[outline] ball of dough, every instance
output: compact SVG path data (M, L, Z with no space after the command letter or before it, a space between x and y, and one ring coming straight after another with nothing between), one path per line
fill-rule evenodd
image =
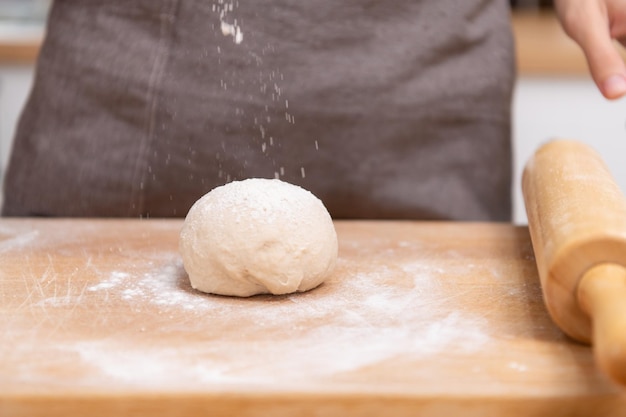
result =
M245 297L263 293L284 294L309 290L321 284L332 272L336 262L338 250L337 237L331 217L322 202L310 192L298 186L275 179L254 178L241 181L235 181L211 190L194 204L186 217L180 236L180 249L184 266L193 287L207 293Z

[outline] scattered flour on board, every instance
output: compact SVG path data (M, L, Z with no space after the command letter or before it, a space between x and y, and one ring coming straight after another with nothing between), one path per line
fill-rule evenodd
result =
M123 271L114 271L110 273L109 277L94 285L87 288L91 293L103 290L114 289L121 294L121 298L128 302L148 303L153 305L174 307L185 310L206 310L211 307L201 293L193 293L180 287L182 264L177 254L164 264L160 264L153 270L144 273L139 279L130 273Z
M10 237L0 241L0 253L11 251L20 248L25 247L33 243L37 239L39 238L40 234L38 230L34 230L23 233L16 234L13 230L7 228L6 232ZM0 234L6 231L0 229Z
M83 363L98 370L99 377L125 384L151 385L237 383L266 383L274 380L289 381L328 377L373 365L400 355L423 357L444 352L463 356L479 350L490 339L486 319L471 312L436 305L444 295L438 277L442 271L437 267L411 263L392 268L380 266L341 277L312 292L280 297L265 296L242 299L206 295L192 290L187 284L178 255L170 255L139 277L122 270L112 272L100 282L87 288L92 296L100 293L117 294L118 300L133 305L150 305L152 310L168 313L158 330L171 344L148 343L142 338L105 337L101 339L79 341L62 347L77 354ZM387 284L399 274L405 274L411 286L402 288ZM169 332L182 335L180 345L172 346ZM140 318L129 314L127 327ZM151 336L142 330L141 336Z
M89 291L97 291L103 289L108 289L116 287L121 284L130 277L130 274L125 272L120 272L115 271L111 275L108 280L101 282L98 284L91 286L86 289Z

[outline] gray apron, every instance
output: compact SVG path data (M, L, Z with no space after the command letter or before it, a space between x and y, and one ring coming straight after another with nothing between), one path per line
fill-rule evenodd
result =
M276 177L303 186L321 198L334 218L511 220L510 105L514 73L513 46L506 0L334 0L239 0L234 2L213 0L56 0L50 13L48 31L39 57L34 86L19 123L5 183L4 216L107 216L182 217L196 200L215 186L246 177Z

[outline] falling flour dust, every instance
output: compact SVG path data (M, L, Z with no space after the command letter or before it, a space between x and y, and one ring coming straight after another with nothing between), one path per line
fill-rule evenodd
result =
M219 89L233 92L233 96L248 97L249 101L256 103L257 107L252 110L244 104L234 105L232 118L241 126L252 125L259 135L250 137L250 145L257 148L263 157L267 158L272 165L274 178L306 178L307 171L304 165L285 168L286 163L291 164L295 161L279 161L276 156L280 154L281 142L289 140L290 133L286 133L284 122L288 127L295 124L295 116L288 99L284 97L282 83L285 77L281 70L272 64L272 59L266 59L270 55L275 55L276 51L275 45L267 44L262 47L241 48L239 52L245 61L246 67L258 69L258 74L252 75L236 70L231 67L223 68L222 77L219 81ZM212 11L219 16L219 29L224 37L231 37L236 45L243 43L244 36L240 22L236 17L239 6L238 0L219 0L212 5ZM246 176L241 172L228 172L230 168L224 169L222 156L218 153L215 158L218 169L218 178L229 182L234 179ZM314 150L319 151L319 141L314 139ZM222 54L222 47L217 45L218 54ZM222 146L225 153L227 145L223 142ZM223 61L219 57L217 61L220 66ZM274 117L282 113L285 117Z
M218 2L213 4L212 10L219 14L221 32L225 36L232 36L233 40L236 44L240 44L243 40L243 33L236 19L234 19L229 23L230 16L238 2L218 0Z

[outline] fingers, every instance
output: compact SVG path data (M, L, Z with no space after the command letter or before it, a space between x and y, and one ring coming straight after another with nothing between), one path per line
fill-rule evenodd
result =
M586 57L592 77L603 95L609 99L616 99L626 94L626 67L621 56L617 51L610 37L604 33L601 35L597 34L589 39L581 46Z
M569 36L580 45L585 55L591 75L602 94L609 99L615 99L626 95L626 65L617 50L612 38L622 35L617 33L612 33L611 25L609 19L609 10L604 2L599 0L562 0L556 2L558 14L564 29Z

